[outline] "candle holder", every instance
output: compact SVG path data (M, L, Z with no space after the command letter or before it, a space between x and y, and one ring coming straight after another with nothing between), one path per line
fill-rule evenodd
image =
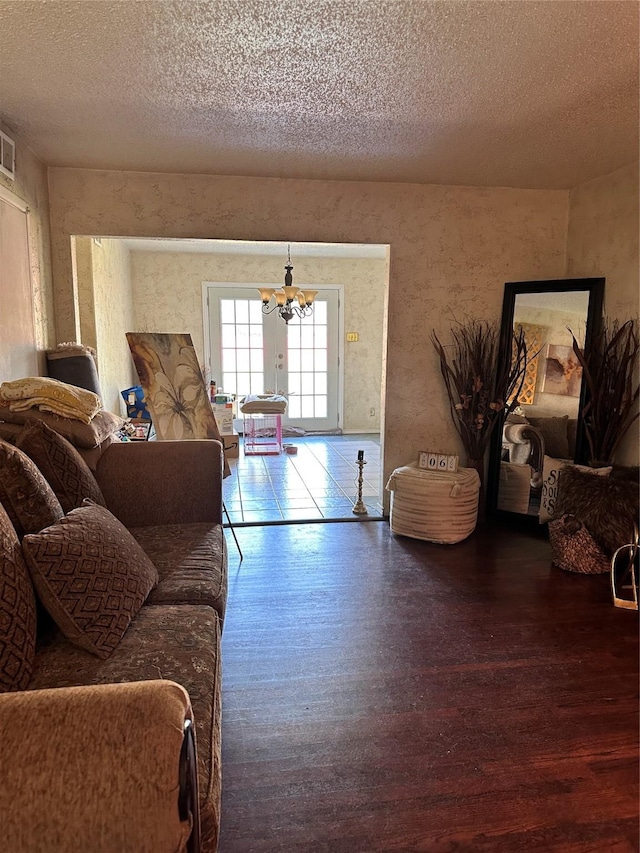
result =
M358 480L358 494L357 499L352 509L352 513L360 515L369 513L362 499L363 477L363 468L366 463L364 459L364 451L360 450L358 453L357 463L359 467Z

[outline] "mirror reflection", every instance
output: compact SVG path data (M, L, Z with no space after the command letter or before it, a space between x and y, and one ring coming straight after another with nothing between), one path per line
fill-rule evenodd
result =
M502 435L497 503L498 510L536 516L540 514L543 482L545 478L545 459L573 461L576 453L576 442L582 382L582 370L572 348L571 330L583 347L589 306L590 291L577 291L518 293L514 299L513 328L517 332L521 326L525 334L529 352L535 355L530 361L516 408L505 420Z

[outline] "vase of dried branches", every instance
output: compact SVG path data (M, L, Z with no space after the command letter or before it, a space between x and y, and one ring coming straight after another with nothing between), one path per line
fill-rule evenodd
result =
M583 374L588 393L583 412L583 422L589 449L589 463L593 468L604 467L612 464L621 441L638 417L638 399L640 395L640 383L634 378L640 357L640 339L637 319L631 319L621 324L617 321L605 318L600 332L594 336L589 349L586 353L582 350L573 334L573 349L583 369Z
M455 322L451 330L452 343L444 345L434 330L430 336L440 360L440 366L449 401L452 420L465 449L468 467L477 469L480 479L479 519L484 519L484 459L491 435L503 412L509 414L515 407L524 381L529 355L522 327L512 335L512 358L508 364L499 364L499 324L481 320L469 319L462 322Z

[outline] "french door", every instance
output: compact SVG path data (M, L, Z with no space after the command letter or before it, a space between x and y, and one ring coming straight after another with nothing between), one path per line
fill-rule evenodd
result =
M339 422L339 294L337 290L322 290L316 297L312 315L301 319L296 316L287 325L277 313L263 314L261 301L255 285L249 288L207 285L211 375L222 390L239 395L279 393L287 397L288 405L284 423L309 431L337 429Z

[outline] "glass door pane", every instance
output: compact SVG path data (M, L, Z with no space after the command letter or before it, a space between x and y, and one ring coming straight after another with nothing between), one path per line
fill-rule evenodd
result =
M286 372L286 393L288 400L286 423L308 430L330 430L338 428L338 317L339 303L337 291L327 291L317 295L312 316L300 318L294 317L280 334L280 344L283 348L278 350L278 359L282 355Z
M230 294L219 299L220 378L214 376L219 386L226 392L240 395L264 393L264 345L263 318L260 298L236 298Z
M275 311L267 315L262 313L262 305L257 289L211 285L208 289L211 375L221 390L238 395L280 393L288 398L288 411L282 422L307 430L333 430L338 427L339 347L339 297L337 290L321 292L316 298L312 315L302 318L295 316L287 325Z

